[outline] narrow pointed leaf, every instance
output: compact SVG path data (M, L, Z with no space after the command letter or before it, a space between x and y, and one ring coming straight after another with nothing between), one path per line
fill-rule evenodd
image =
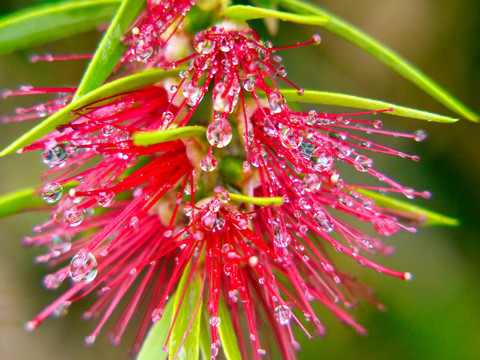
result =
M75 99L81 97L100 86L108 77L114 69L120 59L126 48L120 40L137 16L144 4L144 0L124 0L110 26L104 36L89 64L75 95Z
M422 120L446 123L450 123L458 121L458 119L423 111L413 109L382 101L349 95L337 93L309 90L305 90L302 96L298 95L298 91L291 89L283 89L285 90L280 90L284 97L290 101L340 106L358 108L367 110L378 111L393 109L390 111L386 111L385 114L395 115L404 117L408 117Z
M225 302L221 296L219 304L219 315L221 319L219 326L219 333L223 351L227 360L240 360L242 359L240 351L238 345L236 333L231 322L230 315L227 309Z
M194 137L204 137L206 132L205 128L201 126L187 126L176 128L156 131L142 132L135 133L133 138L135 145L141 145L145 146L169 141Z
M140 73L125 77L107 84L96 90L71 103L33 128L29 131L21 136L1 152L0 157L9 154L21 149L54 130L60 125L68 123L76 117L71 112L96 101L117 95L123 93L140 89L147 86L154 84L170 76L174 76L177 71L166 72L162 70L153 69Z
M16 214L26 210L35 208L44 207L47 205L35 192L35 187L18 190L11 193L5 194L0 197L0 218L1 218Z
M0 18L0 54L7 53L63 38L94 29L101 24L109 22L119 7L120 0L94 0L90 1L69 1L58 3L59 2L30 7L26 9L18 11Z
M202 309L202 300L201 296L202 282L201 276L190 280L190 268L188 267L184 271L180 280L177 292L174 301L174 306L173 317L178 309L178 315L174 324L168 346L169 358L180 360L196 360L199 358L200 338L200 328ZM188 327L193 320L193 322L189 332ZM180 347L183 341L183 345L180 349ZM196 312L198 306L198 312Z
M211 357L211 341L209 331L209 315L208 311L205 307L203 312L202 310L202 313L200 327L200 348L202 356L202 359L207 359Z
M0 197L0 218L1 218L17 214L24 211L33 210L44 208L50 206L41 197L37 187L29 187L5 194ZM71 188L78 184L74 181L62 185L64 195Z
M474 112L459 101L421 71L395 52L354 26L317 6L304 3L297 0L277 0L278 4L287 9L303 15L312 15L321 16L330 20L322 25L324 28L354 44L374 56L404 77L415 84L444 105L461 116L473 121L479 121L480 117Z
M291 13L269 9L243 5L235 5L226 9L225 16L230 19L243 22L248 20L270 18L275 18L284 21L310 25L322 25L328 22L328 18L321 15L299 15Z
M262 206L278 206L282 204L283 202L283 198L281 197L252 197L244 195L233 193L229 193L231 200L241 202L249 203Z
M453 226L457 226L460 224L459 220L421 207L408 202L380 194L376 192L364 189L356 189L354 190L374 200L376 205L378 206L396 210L403 211L417 215L422 225L439 226L437 225Z
M165 360L169 356L167 352L163 350L169 331L170 331L174 307L174 303L172 299L166 304L162 318L152 326L148 333L136 358L136 360Z

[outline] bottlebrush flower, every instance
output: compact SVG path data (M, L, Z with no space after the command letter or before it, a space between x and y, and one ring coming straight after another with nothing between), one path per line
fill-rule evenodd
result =
M229 326L236 335L235 345L244 358L258 359L277 346L283 359L294 359L299 346L291 326L299 326L309 338L326 332L314 305L317 301L361 334L366 332L347 311L362 297L381 308L369 289L335 264L333 252L343 253L359 264L408 281L412 274L385 268L369 258L377 253L389 256L394 250L380 239L405 230L413 232L423 219L411 213L378 206L367 190L398 192L411 199L416 196L429 197L429 192L418 192L399 183L375 169L371 155L380 154L420 160L417 156L409 155L373 140L374 136L392 136L423 140L425 133L405 134L382 129L381 121L361 120L360 116L373 113L335 114L293 111L277 84L279 77L303 96L304 90L291 83L277 51L303 45L321 43L319 34L303 44L278 48L264 41L249 27L226 21L191 36L191 55L180 55L189 36L180 32L193 1L147 1L148 6L121 40L129 48L116 66L137 61L128 71L154 67L172 71L165 82L108 97L71 110L73 119L22 150L41 150L44 163L48 166L40 196L53 206L50 219L34 229L36 234L24 240L26 246L45 246L48 252L35 259L61 269L45 277L43 286L54 291L69 277L72 286L25 326L31 331L49 316L60 316L73 303L94 291L100 297L84 317L99 317L99 323L85 342L91 345L116 308L124 306L109 336L117 344L139 308L139 329L132 349L138 352L152 322L161 322L168 311L166 344L170 358L176 358L190 332L198 331L204 313L209 315L203 337L208 337L211 359L216 358ZM4 119L8 122L55 114L71 101L75 105L74 88L54 89L24 87L10 95L62 92L60 99L20 111L17 116ZM159 131L163 138L143 146L139 138ZM380 184L365 186L362 179L369 176ZM187 323L178 337L177 323ZM198 285L195 295L188 289ZM198 110L206 103L207 112ZM185 304L189 311L180 311Z

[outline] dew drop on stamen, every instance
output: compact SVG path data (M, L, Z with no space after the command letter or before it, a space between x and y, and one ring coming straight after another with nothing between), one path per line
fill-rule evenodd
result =
M197 33L194 38L193 43L194 48L197 53L205 55L210 53L215 50L216 42L206 37L206 31L202 31L198 33Z
M354 165L357 170L361 172L365 172L369 170L372 166L373 164L373 160L367 157L362 155L358 155L355 159L354 161Z
M71 249L72 243L70 242L70 238L65 234L60 234L52 236L51 240L49 244L50 250L54 252L64 253L69 251Z
M139 226L139 218L136 216L134 216L130 219L129 226L132 229L137 229Z
M96 277L98 272L97 262L93 254L88 251L82 250L72 258L69 269L69 274L72 279L76 282L85 283L89 283L93 281Z
M210 123L207 129L206 134L207 139L210 144L218 148L222 148L228 145L232 138L232 130L230 125L227 120L223 119L218 119Z
M213 315L209 317L209 324L214 327L218 327L220 324L221 320L219 316Z
M321 186L321 180L319 176L317 174L313 173L310 173L306 174L303 180L303 182L306 191L315 192L319 190Z
M84 339L85 344L88 346L89 346L93 345L96 339L96 336L92 335L88 336Z
M153 310L151 316L152 322L156 323L162 319L163 315L164 312L162 308L157 308Z
M173 113L169 111L165 111L162 115L162 120L164 125L167 125L171 123L174 117Z
M410 188L406 188L402 190L403 195L404 195L409 199L414 199L415 197L415 193L414 189Z
M276 93L271 93L268 97L268 102L271 113L274 114L280 113L282 111L282 107L285 102L285 100L280 94Z
M97 204L102 207L108 207L112 204L115 197L115 193L112 190L106 189L105 190L98 193L97 198Z
M283 229L279 229L281 230L275 230L274 233L274 242L276 246L280 248L284 248L288 246L289 245L291 241L291 237L288 231L287 231Z
M303 139L302 136L298 136L293 129L292 129L288 127L284 127L281 133L280 138L284 146L288 148L297 149L301 144Z
M66 316L68 312L69 306L70 308L71 302L69 301L65 301L57 307L51 315L54 318L60 318Z
M44 151L42 155L44 163L52 167L54 166L61 165L66 162L69 156L66 150L65 144L59 144L57 145L52 147Z
M380 120L375 120L373 124L373 127L376 129L381 129L383 125L382 121Z
M243 83L243 87L246 91L251 92L255 90L255 77L252 75L248 76L247 77Z
M427 137L427 135L425 131L423 130L417 130L414 132L415 140L415 141L420 142L426 139Z
M85 210L81 208L77 207L72 207L74 208L67 209L64 213L63 217L66 223L71 227L75 227L81 224L83 221L85 217Z
M115 133L115 127L111 125L105 125L102 129L102 135L106 137L110 136Z
M288 306L284 305L280 305L275 308L274 318L282 325L288 325L292 314L290 309Z
M203 96L202 89L201 87L200 87L192 81L187 81L182 87L182 93L186 99L188 105L191 106L196 106L201 100Z
M61 185L57 183L47 183L43 188L42 192L42 196L43 200L49 204L55 203L56 202L61 198L63 191L63 189Z

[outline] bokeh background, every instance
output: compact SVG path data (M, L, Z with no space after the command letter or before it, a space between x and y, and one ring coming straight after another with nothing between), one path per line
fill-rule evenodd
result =
M460 227L421 228L417 235L405 234L393 237L390 242L398 250L392 257L381 259L382 264L414 274L414 281L406 283L368 269L358 268L358 277L375 288L377 298L387 306L387 312L381 312L364 302L354 312L356 319L369 330L368 336L360 336L324 311L323 318L329 329L326 338L309 341L300 333L298 337L303 347L298 359L480 359L480 237L480 145L480 125L463 119L454 125L433 124L407 119L382 116L385 128L412 131L422 127L430 136L425 142L402 141L398 143L402 150L420 155L423 160L419 163L401 159L375 159L377 167L404 183L421 190L430 189L435 197L418 203L462 220ZM351 22L397 51L476 111L480 113L480 2L469 0L341 0L317 0L321 5ZM92 347L83 346L83 338L95 327L95 321L81 321L81 311L88 305L89 300L72 307L68 317L48 320L33 333L25 333L23 325L59 294L42 289L41 279L49 270L44 266L34 265L32 260L39 250L21 248L20 239L32 233L32 227L45 219L46 214L23 214L0 221L0 359L127 359L128 340L116 347L108 343L104 334ZM297 49L281 53L291 80L306 88L334 91L369 97L439 113L453 115L450 111L378 61L347 42L319 28L304 27L282 23L273 44L280 46L307 39L318 31L324 40L321 46ZM33 53L80 53L93 51L100 34L92 33L0 57L0 88L16 88L22 84L51 87L77 84L87 62L81 61L30 64L28 58ZM0 158L0 193L40 183L40 174L45 169L37 152ZM25 123L1 126L0 147L4 147L32 125ZM42 98L22 98L0 100L1 115L12 114L16 107L34 104ZM41 1L3 0L0 5L1 14Z

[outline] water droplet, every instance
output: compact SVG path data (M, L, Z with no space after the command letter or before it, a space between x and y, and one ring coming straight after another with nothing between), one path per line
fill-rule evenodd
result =
M373 127L376 129L381 129L383 125L382 121L380 120L375 120L373 124Z
M185 195L190 195L198 191L198 185L196 181L194 179L193 182L189 179L185 187L184 192Z
M285 102L285 100L280 94L276 93L271 93L268 97L268 102L271 113L274 114L280 113Z
M288 127L284 127L281 132L280 139L281 140L283 145L288 148L297 149L301 144L303 139L302 136L299 136L294 129Z
M44 151L42 155L44 163L48 165L53 167L54 166L61 165L65 163L69 156L66 150L66 148L65 144L59 144L57 145L52 147Z
M89 336L84 339L85 344L88 346L89 346L93 345L96 339L96 336L92 335Z
M64 213L63 217L66 223L71 227L75 227L81 224L85 217L85 210L82 208L76 207L72 207L74 208L67 209Z
M182 93L186 99L188 105L192 106L196 106L201 100L203 96L202 88L192 81L189 81L182 85Z
M63 234L60 234L52 236L49 246L52 252L55 252L64 253L70 250L72 245L68 236L69 235Z
M227 146L230 142L232 138L232 130L230 125L227 120L223 119L218 119L210 123L207 129L206 135L207 139L211 145L220 148Z
M410 188L406 188L404 189L403 189L402 193L409 199L414 199L415 197L415 193L414 189Z
M85 283L89 283L93 281L96 277L98 272L97 262L93 254L89 251L81 250L78 254L73 257L70 264L69 271L70 277L76 282Z
M139 226L139 218L136 216L134 216L130 219L129 226L132 229L137 229Z
M211 315L209 319L209 324L214 327L218 327L219 326L221 321L220 317L216 315Z
M234 269L234 265L228 262L224 264L223 271L225 275L229 277L231 276Z
M217 212L207 211L202 215L202 223L205 229L211 231L215 226L217 218Z
M167 125L171 123L174 117L173 113L169 111L165 111L162 115L162 121L164 125Z
M256 82L255 77L254 75L250 75L244 80L243 84L243 88L247 91L250 92L254 91L256 86L255 85Z
M314 170L319 172L324 171L328 172L332 170L334 163L334 158L326 153L327 152L322 152L322 151L318 149L316 150L315 150L311 157L310 162Z
M285 305L280 305L275 308L274 318L282 325L287 325L289 322L292 315L291 311L289 307Z
M63 191L63 189L61 185L57 183L47 183L43 188L42 193L42 197L44 201L50 204L54 203L60 199L62 195Z
M416 130L414 133L415 137L415 141L420 142L426 139L427 137L427 133L423 130Z
M69 301L65 301L57 307L54 311L51 316L54 318L60 318L66 316L68 312L69 307L71 304L71 302Z
M366 172L371 168L373 164L373 160L367 157L362 155L358 155L355 159L354 161L354 165L357 170L361 172Z
M389 218L381 218L377 219L373 219L371 222L374 228L380 235L389 236L398 232L400 229L398 225L393 219Z
M115 197L115 193L112 190L106 189L105 190L98 193L97 198L97 204L102 207L108 207L112 204Z
M204 55L209 54L214 51L216 46L216 42L208 37L208 33L205 31L201 31L195 35L193 42L194 49L199 53Z
M321 43L321 36L318 34L314 34L312 37L313 42L316 46L317 45Z
M61 285L65 278L64 276L60 276L55 274L49 274L44 277L42 282L43 282L44 287L48 290L56 290Z
M102 132L103 136L107 137L113 135L115 132L116 128L114 126L110 125L106 125L102 128Z
M316 174L314 173L309 173L307 174L306 174L303 180L304 186L305 186L305 190L312 192L316 192L316 191L320 190L321 185L321 181L320 177Z
M283 248L287 247L290 243L291 241L291 237L289 233L285 229L281 229L279 230L274 230L274 242L277 247Z
M306 198L303 197L299 199L298 204L300 208L304 210L308 210L311 209L311 206L309 202Z
M153 323L160 321L163 316L164 311L163 310L162 308L157 308L153 310L151 316L152 322L155 322Z

